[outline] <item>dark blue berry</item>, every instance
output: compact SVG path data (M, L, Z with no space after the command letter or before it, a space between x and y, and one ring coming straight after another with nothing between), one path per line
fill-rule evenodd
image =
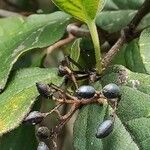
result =
M120 93L120 89L116 84L112 83L111 83L107 85L102 89L102 92L105 97L109 99L118 98L119 98L121 94Z
M44 120L45 115L43 113L36 111L34 111L30 113L29 114L24 120L23 123L32 124L34 125L39 123L42 122L43 118Z
M76 92L76 96L79 98L83 98L87 99L92 98L95 94L96 91L95 90L92 86L86 85L79 87L77 91Z
M44 126L38 128L36 133L37 137L41 140L46 139L48 139L50 135L50 132L48 128Z
M49 86L47 84L41 83L36 83L36 86L38 91L40 95L46 98L48 98L52 95L50 95Z
M112 132L114 123L113 122L112 120L105 120L104 122L100 124L97 130L96 134L96 138L101 138L99 139L104 138L107 136Z
M38 145L37 150L49 150L48 146L43 142L40 142Z

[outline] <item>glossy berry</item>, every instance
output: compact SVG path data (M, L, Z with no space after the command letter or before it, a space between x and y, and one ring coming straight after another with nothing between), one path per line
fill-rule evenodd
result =
M95 94L96 91L95 90L92 86L86 85L79 87L77 91L76 92L77 97L79 98L83 98L87 99L92 98Z
M43 126L41 128L40 126L37 130L36 134L37 136L40 140L49 138L50 134L50 132L48 128Z
M38 145L37 150L49 150L48 146L43 142L40 142Z
M118 98L120 97L120 89L116 84L112 83L111 83L107 85L102 89L102 91L103 95L107 98L109 99Z
M40 95L46 98L49 98L50 96L49 86L47 84L41 83L36 83L36 86L38 91Z
M42 122L43 118L44 120L45 115L43 113L36 111L32 111L34 112L29 113L29 115L25 118L23 122L29 124L33 124L34 125L39 123Z
M101 138L99 139L104 138L107 136L112 132L113 128L113 121L111 120L105 120L104 122L100 124L97 130L96 137L97 138Z

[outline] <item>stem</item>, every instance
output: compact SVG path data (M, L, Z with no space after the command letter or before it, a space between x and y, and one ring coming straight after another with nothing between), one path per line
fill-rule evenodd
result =
M98 74L100 74L102 71L101 58L100 45L97 29L94 21L91 22L88 22L87 24L89 28L91 35L94 46L95 52L96 67L96 69Z

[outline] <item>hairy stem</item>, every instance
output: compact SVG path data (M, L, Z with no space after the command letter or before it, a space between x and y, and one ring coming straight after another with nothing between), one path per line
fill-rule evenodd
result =
M99 38L96 26L94 21L88 23L87 24L89 28L92 40L94 45L95 53L96 67L97 72L99 75L102 71L101 58L100 45Z

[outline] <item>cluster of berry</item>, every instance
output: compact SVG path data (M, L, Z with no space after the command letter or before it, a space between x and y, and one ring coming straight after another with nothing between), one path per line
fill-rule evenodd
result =
M99 99L105 99L108 103L109 104L114 104L113 107L114 111L111 115L111 119L108 119L106 120L102 123L99 126L96 133L96 137L101 139L107 136L112 132L114 124L115 112L118 101L118 100L120 97L120 89L116 84L112 83L111 83L107 85L100 91L101 92L95 90L93 86L87 85L80 86L75 92L74 96L64 93L62 94L66 94L66 97L70 96L73 100L67 100L66 98L63 100L62 101L58 100L59 103L66 103L73 104L75 109L72 112L75 110L79 109L81 105L84 105L94 103L100 103ZM53 92L58 91L62 93L63 91L56 86L52 85L51 86L46 84L40 83L36 83L37 89L41 96L48 98L52 97L53 93ZM46 116L50 114L51 113L42 113L38 111L33 111L29 113L29 114L24 120L25 123L27 123L35 125L41 123ZM46 139L50 137L51 136L50 133L49 129L46 127L39 127L36 134L41 142L39 143L38 150L48 150L48 148L44 142L43 143L43 139ZM72 116L73 112L72 114L67 113L69 114L65 115L65 118ZM53 112L57 106L50 112ZM63 115L61 119L63 120Z
M112 83L111 83L107 85L102 89L102 94L106 97L109 102L113 103L117 103L118 99L120 99L121 94L120 93L120 89L116 84ZM106 137L107 136L112 132L114 124L114 117L116 116L112 115L111 119L106 120L102 123L99 126L97 130L96 137L101 139L102 138ZM94 97L95 93L96 93L95 89L91 86L81 86L77 91L76 93L79 99L80 98L89 99L93 97ZM115 106L116 108L116 105Z
M115 84L111 83L105 86L102 90L103 91L96 91L95 88L89 85L85 85L78 87L77 80L83 79L85 78L89 80L89 82L95 82L101 77L94 71L96 70L89 71L83 69L78 63L74 62L71 58L67 57L66 57L64 61L62 61L58 69L58 75L60 76L64 76L66 81L68 82L70 80L75 84L76 90L74 94L70 94L67 90L63 90L62 88L52 84L36 83L36 86L38 91L41 96L47 99L51 99L55 101L57 106L49 112L45 113L40 113L42 112L36 111L30 112L28 116L25 118L23 122L35 125L41 123L46 116L54 112L56 112L59 118L60 123L54 128L50 130L46 127L39 127L36 134L40 142L38 148L38 150L48 150L48 149L47 145L43 142L43 139L47 139L51 138L52 139L58 135L62 128L68 121L70 119L77 109L80 109L82 105L86 105L94 103L102 104L107 103L111 105L113 109L113 113L110 115L111 117L100 124L97 130L96 137L101 139L109 135L113 129L115 117L115 113L118 101L120 97L120 91L119 87ZM59 110L59 107L63 105L63 104L67 104L72 105L69 112L62 116ZM76 66L83 71L73 71L70 67L70 62L71 62ZM66 84L68 83L64 82L62 82Z

